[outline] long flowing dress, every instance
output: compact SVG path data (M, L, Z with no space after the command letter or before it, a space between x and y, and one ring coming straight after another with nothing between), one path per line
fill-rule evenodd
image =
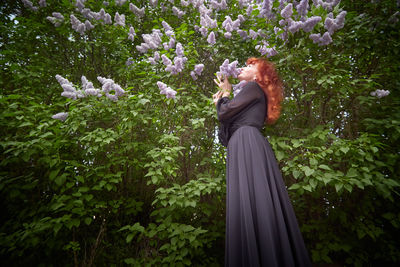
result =
M263 266L269 267L280 266L312 266L284 183L273 151L268 141L260 132L264 124L267 105L266 97L260 86L255 82L248 82L238 94L231 100L226 97L220 99L217 104L218 119L221 124L219 134L220 141L227 147L226 180L227 186L226 209L226 232L225 265L229 267L238 266L248 267Z

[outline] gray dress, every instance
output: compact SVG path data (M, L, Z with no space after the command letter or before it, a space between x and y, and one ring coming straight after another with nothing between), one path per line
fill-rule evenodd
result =
M217 104L217 110L218 118L221 124L219 135L220 140L227 148L226 182L227 186L226 209L226 231L225 266L241 266L245 267L262 266L270 267L277 266L312 266L284 183L274 154L267 140L259 131L263 128L266 111L266 97L260 86L255 82L248 82L240 92L231 100L225 97L220 99Z

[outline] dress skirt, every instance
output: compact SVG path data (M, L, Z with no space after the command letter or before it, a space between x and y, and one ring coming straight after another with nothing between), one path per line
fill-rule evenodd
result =
M231 267L236 266L251 267L259 266L272 267L277 266L281 267L288 266L311 266L308 254L284 183L274 153L267 140L256 127L248 126L242 126L234 132L228 143L227 160L227 167L226 230L225 265Z

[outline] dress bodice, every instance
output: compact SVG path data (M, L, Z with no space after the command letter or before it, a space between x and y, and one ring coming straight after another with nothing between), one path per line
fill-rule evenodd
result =
M220 121L219 138L220 142L226 147L230 138L236 130L243 126L252 126L261 130L264 124L267 106L266 97L261 87L255 82L247 82L242 89L232 100L227 97L220 98L217 104L217 110L218 120Z

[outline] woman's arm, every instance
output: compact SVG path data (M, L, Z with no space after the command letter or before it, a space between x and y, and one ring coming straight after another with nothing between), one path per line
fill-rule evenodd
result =
M220 98L217 102L217 107L218 121L223 122L228 120L252 103L256 102L261 97L263 97L263 92L256 82L248 82L239 93L238 95L231 100L227 97Z

